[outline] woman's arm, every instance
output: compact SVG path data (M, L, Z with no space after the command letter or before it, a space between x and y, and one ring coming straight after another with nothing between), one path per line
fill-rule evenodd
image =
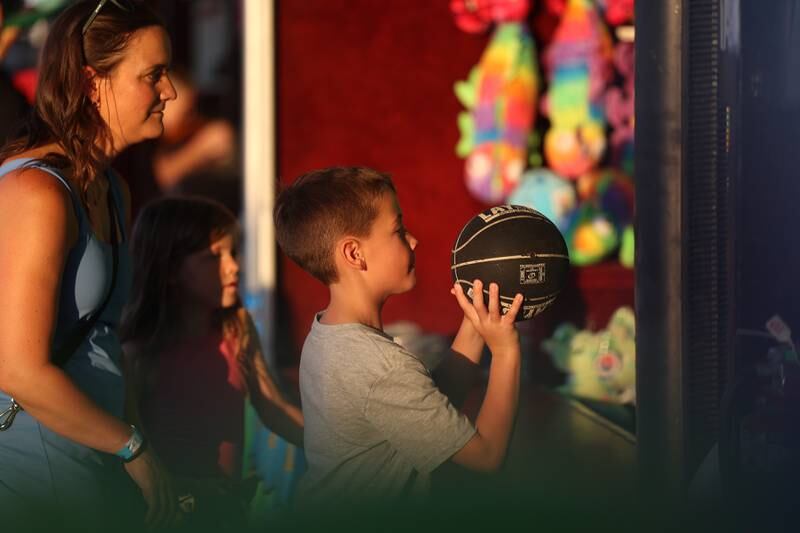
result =
M248 386L248 391L251 403L265 425L279 435L297 446L303 447L303 431L304 421L302 411L284 398L271 376L264 359L257 330L249 314L244 312L244 326L247 330L246 335L249 339L249 345L246 355L248 368L244 370Z
M68 192L56 179L41 170L27 169L10 173L0 181L0 292L4 299L4 305L0 306L0 389L12 396L34 417L47 427L69 439L101 451L114 453L123 447L131 435L131 427L102 410L77 388L61 369L50 362L50 345L56 317L61 274L70 245L77 237L77 224Z
M114 454L125 446L132 434L130 426L106 412L92 402L50 358L51 339L56 321L61 276L68 251L77 238L78 228L69 194L61 184L49 174L34 168L10 173L0 180L0 292L4 298L4 305L0 306L0 389L16 399L27 412L45 426L68 439L100 451ZM124 466L141 489L148 504L147 523L157 525L167 524L175 518L176 501L168 481L151 453L146 451Z

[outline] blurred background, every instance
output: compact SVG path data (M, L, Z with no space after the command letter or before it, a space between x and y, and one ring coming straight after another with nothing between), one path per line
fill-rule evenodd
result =
M795 343L776 337L775 315L790 329L800 316L794 289L798 263L793 238L798 100L794 81L800 20L795 1L683 0L638 3L635 18L633 0L163 0L150 2L165 18L173 42L173 78L180 97L166 108L164 138L123 152L115 164L131 184L135 209L160 194L205 194L222 201L241 217L245 235L244 301L257 320L271 364L286 389L295 391L300 350L314 314L327 305L325 288L275 249L270 214L276 190L311 168L363 164L392 174L408 228L420 241L416 254L417 288L388 302L383 318L387 331L416 351L443 351L462 318L449 293L451 246L464 223L489 206L512 203L534 207L556 223L568 244L572 265L569 281L553 306L521 326L525 374L519 415L507 466L491 483L523 510L554 504L560 521L591 510L616 525L618 516L642 515L641 487L667 488L667 496L715 510L724 492L735 503L787 487L768 477L799 456L790 391L798 389ZM47 33L47 22L67 0L2 0L6 22L0 38L0 138L7 137L35 95L37 51ZM250 420L251 468L262 474L264 515L286 504L303 465L302 455ZM454 486L477 480L458 469L443 469L439 484ZM482 393L479 385L467 408L474 416Z

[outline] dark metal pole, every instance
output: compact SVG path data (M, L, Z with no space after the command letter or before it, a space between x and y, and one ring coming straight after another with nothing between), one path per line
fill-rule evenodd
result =
M683 139L684 135L684 49L682 45L685 17L683 0L640 0L636 7L636 96L635 109L636 131L635 161L636 201L636 264L637 370L637 439L643 488L660 494L669 493L677 494L684 481L684 359L684 244L683 234L685 223Z

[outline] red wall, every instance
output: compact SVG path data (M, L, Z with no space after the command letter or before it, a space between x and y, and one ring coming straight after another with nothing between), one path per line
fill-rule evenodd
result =
M410 293L393 298L385 308L384 323L407 318L436 333L453 333L462 317L449 292L450 282L449 262L451 245L463 224L485 206L468 196L462 177L462 162L453 151L458 139L456 116L462 110L451 89L456 80L464 79L488 42L488 35L468 35L455 28L446 0L309 0L278 2L278 152L280 181L287 184L306 170L333 165L363 165L392 173L408 228L421 241L417 251L417 287ZM327 306L327 293L322 285L281 254L280 294L286 299L294 345L300 346L315 312Z

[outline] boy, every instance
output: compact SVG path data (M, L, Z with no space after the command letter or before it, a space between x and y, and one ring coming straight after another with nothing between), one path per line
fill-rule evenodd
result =
M484 286L478 279L474 283L474 300L470 303L458 285L451 290L466 316L452 345L453 355L441 366L478 365L485 340L493 355L487 392L474 427L435 385L425 364L382 332L381 310L388 297L408 291L415 285L414 252L418 240L404 228L394 186L389 176L364 167L323 169L304 174L280 194L275 207L276 238L286 254L330 289L330 304L316 316L303 347L300 366L300 389L305 420L305 451L309 467L298 488L301 502L325 506L359 502L386 503L427 493L430 472L449 459L468 468L485 471L497 470L504 458L517 405L520 367L520 347L514 319L523 299L517 295L507 315L500 315L497 284L490 284L488 308L483 301Z

